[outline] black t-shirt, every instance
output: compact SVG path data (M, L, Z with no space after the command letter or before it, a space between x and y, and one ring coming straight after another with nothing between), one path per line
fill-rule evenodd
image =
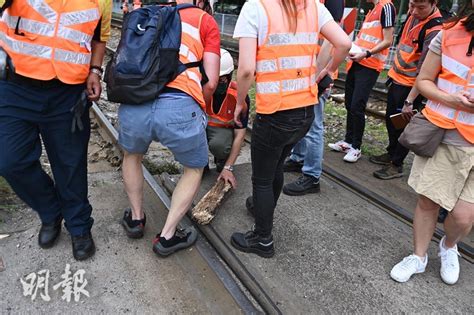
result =
M393 27L395 26L395 22L396 14L395 8L392 3L388 3L383 6L383 7L381 15L381 20L382 28L388 28Z

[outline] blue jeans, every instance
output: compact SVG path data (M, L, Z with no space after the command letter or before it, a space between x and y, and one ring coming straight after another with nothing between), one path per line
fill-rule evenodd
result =
M290 159L296 162L303 162L303 166L302 171L304 174L319 178L322 172L322 164L324 148L324 107L329 95L329 92L321 95L319 99L319 104L314 107L314 120L308 132L295 146L291 152Z
M283 174L283 164L290 152L293 146L306 134L310 127L314 118L314 110L312 105L306 107L282 111L278 111L272 114L257 114L252 131L251 151L253 199L255 212L255 232L260 235L267 236L271 234L273 223L273 217L275 208L282 189L284 179Z

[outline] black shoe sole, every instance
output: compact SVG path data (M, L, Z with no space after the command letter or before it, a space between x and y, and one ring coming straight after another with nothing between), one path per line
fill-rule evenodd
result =
M405 175L403 174L399 174L388 176L384 176L376 174L378 173L373 173L373 176L379 179L384 180L388 180L402 177Z
M144 234L144 231L142 230L138 230L132 229L129 227L124 219L121 220L121 225L122 225L125 231L128 238L137 239L143 238Z
M320 191L320 187L316 187L302 191L292 191L284 188L282 190L285 195L294 196L299 196L314 193L319 193Z
M270 258L274 256L274 250L270 251L264 251L253 248L250 248L242 247L239 245L231 238L231 245L238 250L244 252L248 253L252 253L256 254L261 257L266 258Z

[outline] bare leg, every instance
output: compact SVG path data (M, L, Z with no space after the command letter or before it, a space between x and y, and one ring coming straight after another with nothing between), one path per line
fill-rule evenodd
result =
M451 248L453 247L466 236L470 233L474 222L474 204L462 200L458 200L453 210L449 214L445 221L444 225L445 229L446 237L444 244L446 248Z
M425 257L432 237L436 226L439 207L439 205L435 203L425 196L419 195L418 202L415 211L414 221L413 225L414 233L414 241L415 255L421 257Z
M184 167L184 173L180 179L173 193L171 203L171 207L164 226L160 236L164 237L166 239L172 238L176 230L178 224L190 207L194 198L196 195L200 186L203 168L192 168Z
M132 154L124 151L124 157L122 165L122 171L125 189L129 199L131 205L132 213L132 220L140 220L144 218L144 213L142 208L143 196L144 179L143 175L142 164L143 154Z

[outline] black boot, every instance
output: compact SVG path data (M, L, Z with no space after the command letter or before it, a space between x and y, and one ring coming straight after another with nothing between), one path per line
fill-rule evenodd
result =
M303 165L303 163L294 161L290 158L289 158L284 162L283 167L283 171L286 172L301 172Z
M62 221L62 217L61 217L54 222L49 224L42 224L42 225L39 232L38 239L38 243L41 248L45 249L53 247L60 234L61 230Z
M91 257L95 254L96 248L90 231L79 236L71 236L72 239L73 255L76 260L84 260Z

